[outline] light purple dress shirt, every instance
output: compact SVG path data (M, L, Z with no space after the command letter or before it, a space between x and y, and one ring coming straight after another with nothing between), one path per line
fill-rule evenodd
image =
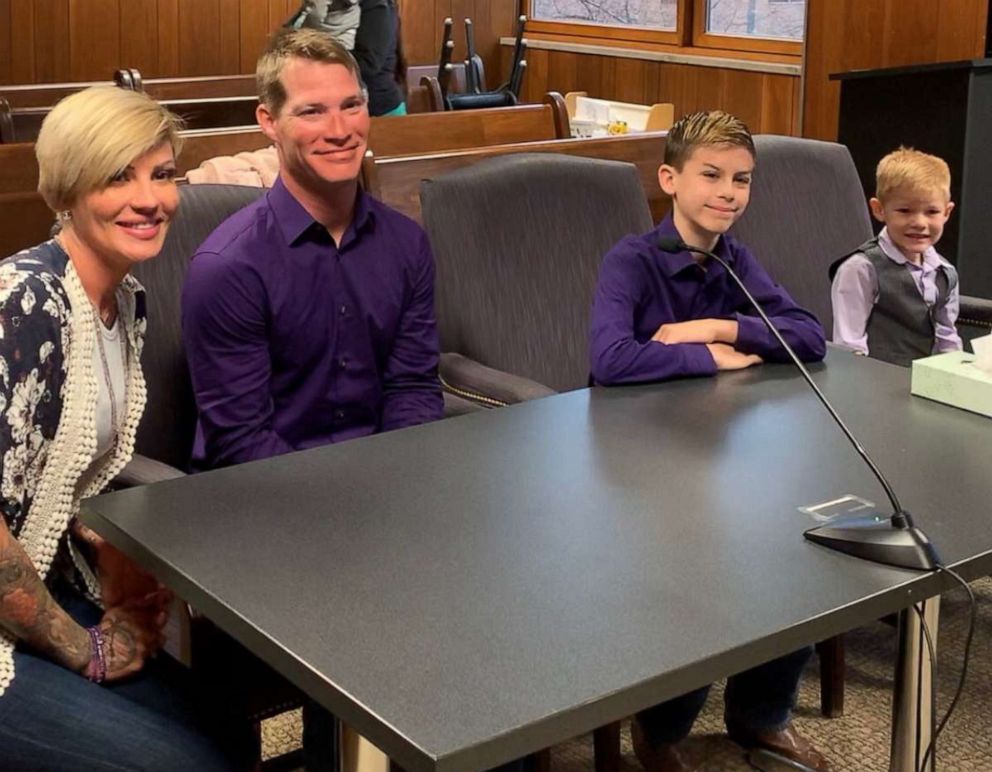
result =
M833 280L831 296L834 317L833 342L865 355L869 353L867 331L868 320L879 295L878 281L872 264L864 254L857 253L840 265ZM908 261L888 234L886 227L879 234L879 245L885 255L894 262L906 267L928 308L937 303L938 291L936 282L937 272L940 266L947 263L932 246L924 252L921 266ZM951 292L945 305L937 310L935 316L935 335L932 354L961 350L962 343L955 326L959 311L959 292L956 286Z

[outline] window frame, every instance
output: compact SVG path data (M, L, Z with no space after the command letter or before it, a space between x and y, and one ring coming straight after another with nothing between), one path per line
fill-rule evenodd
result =
M684 46L689 30L686 21L690 12L688 8L694 0L677 0L677 22L675 30L665 30L654 28L574 22L533 19L533 0L525 0L524 12L527 17L526 28L530 32L566 35L571 37L622 42L659 43L675 46Z
M706 32L707 0L692 0L692 46L706 48L802 56L804 40L795 41L777 38L768 38L730 35Z
M527 20L527 31L533 33L565 36L571 39L584 42L605 41L616 44L626 42L659 44L666 47L695 48L726 54L740 53L751 56L764 53L779 56L802 56L804 41L795 41L772 38L749 37L710 33L705 30L706 20L707 0L677 0L677 28L673 32L648 28L532 19L533 0L525 0L523 7Z

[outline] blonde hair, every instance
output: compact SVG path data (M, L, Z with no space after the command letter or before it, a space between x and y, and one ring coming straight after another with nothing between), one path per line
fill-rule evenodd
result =
M667 135L664 159L664 163L679 171L697 147L706 146L741 147L747 150L753 158L756 154L752 136L747 126L737 117L722 111L704 111L685 115L674 124Z
M899 190L916 192L937 193L943 196L946 202L950 200L950 171L946 162L940 158L914 149L901 146L898 150L891 152L881 159L876 168L876 197L883 202Z
M346 67L355 77L365 95L365 90L357 62L348 50L326 32L311 28L281 30L274 35L257 62L256 73L256 83L260 102L266 106L273 116L278 116L288 97L280 77L286 61L293 57L326 64L339 64Z
M38 190L49 207L57 214L72 208L81 196L106 187L112 179L136 159L165 142L170 144L175 155L181 150L180 119L145 94L112 86L100 86L84 89L61 100L44 119L35 147L39 170Z

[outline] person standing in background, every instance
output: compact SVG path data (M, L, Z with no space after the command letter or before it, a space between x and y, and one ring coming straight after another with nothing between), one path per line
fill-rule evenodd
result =
M399 11L395 0L359 0L361 16L353 52L361 71L362 80L368 91L369 111L372 116L406 115L405 90L405 63L402 51Z

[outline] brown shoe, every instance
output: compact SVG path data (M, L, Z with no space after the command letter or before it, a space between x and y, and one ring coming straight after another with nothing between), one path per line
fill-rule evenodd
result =
M639 721L635 717L631 721L631 735L634 752L637 759L646 772L700 772L700 770L689 761L682 747L682 743L668 743L657 745L652 745Z
M832 769L826 757L813 746L811 742L800 734L791 725L777 731L728 731L730 739L745 748L762 748L799 763L819 772L828 772Z

